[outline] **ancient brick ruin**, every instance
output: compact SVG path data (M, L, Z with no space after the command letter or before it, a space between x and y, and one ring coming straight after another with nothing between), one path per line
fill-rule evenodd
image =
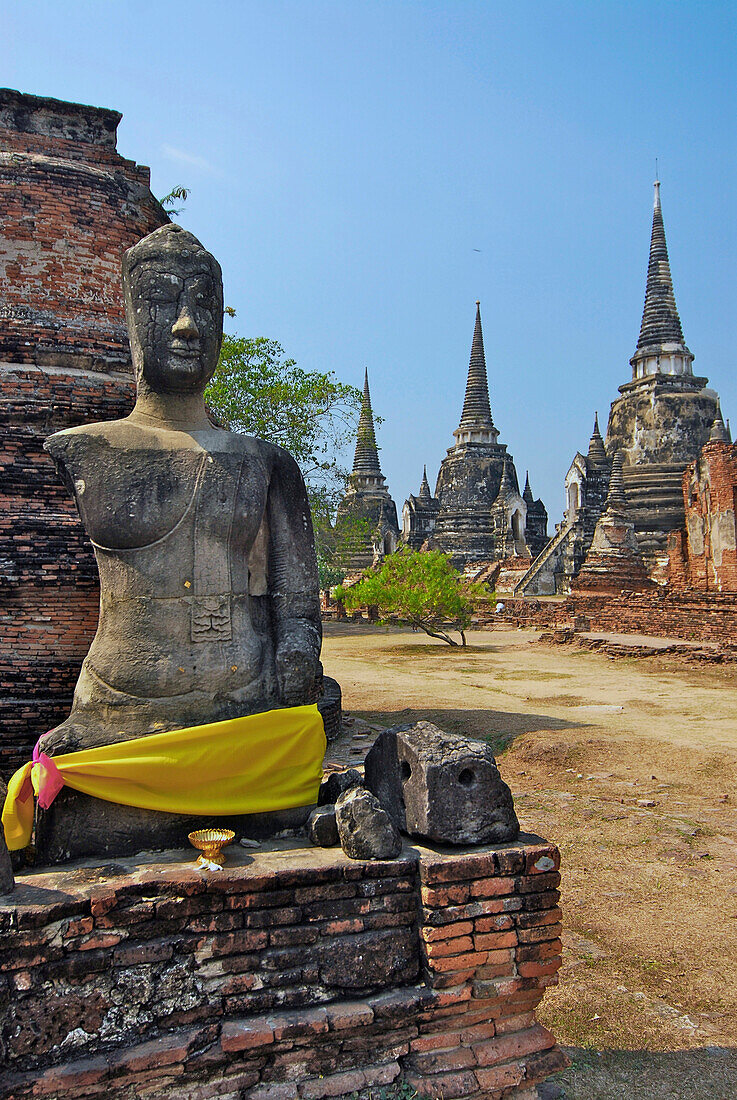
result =
M669 584L676 589L690 588L709 593L737 593L737 529L735 519L737 515L737 445L731 443L728 431L719 412L713 426L709 441L704 445L697 460L688 466L683 476L685 527L673 533L669 545Z
M737 445L730 442L728 429L718 411L708 440L696 460L685 469L682 486L685 526L669 535L667 583L654 584L647 574L644 560L635 539L616 459L607 506L597 526L590 550L566 600L554 601L505 597L502 615L496 615L491 607L481 611L481 623L510 622L523 626L564 628L567 632L587 631L657 636L716 644L728 658L737 655ZM614 509L608 507L613 496Z
M38 736L66 715L81 662L96 628L98 598L97 571L72 500L41 444L48 434L71 425L124 416L132 405L133 385L120 282L121 253L147 232L169 220L149 190L149 170L116 153L116 129L121 117L119 112L22 94L0 89L0 420L4 432L0 452L0 718L4 728L0 768L5 775L23 760Z
M338 508L337 521L349 517L363 521L366 525L366 536L351 558L350 571L360 571L383 559L386 554L394 552L397 546L399 535L396 506L389 492L380 466L369 387L368 374L366 370L353 467L347 491Z
M551 1034L535 1022L534 1011L561 965L558 853L553 845L524 834L513 844L443 854L411 845L394 861L352 861L338 851L304 848L294 841L249 856L236 849L222 872L207 875L182 852L159 864L122 861L103 876L83 867L21 875L15 895L0 906L0 984L12 997L0 998L0 1023L7 1059L4 1096L80 1100L107 1095L198 1100L217 1095L254 1100L316 1100L394 1081L401 1071L422 1095L473 1100L531 1100L534 1085L568 1063Z
M425 543L431 538L435 527L440 506L438 499L432 495L427 476L427 470L425 465L418 495L411 494L404 503L402 513L402 540L411 550L420 550Z
M693 355L685 344L673 289L660 198L660 184L656 181L646 293L640 332L631 364L632 380L619 387L620 396L612 402L605 443L600 438L597 420L587 456L577 453L565 478L567 510L551 540L516 587L516 595L534 596L566 593L587 556L606 498L611 461L620 450L624 457L623 476L628 515L651 575L664 571L669 534L683 525L684 513L681 483L685 467L695 459L709 435L717 410L717 396L704 377L693 376Z
M634 524L629 517L623 481L623 452L617 452L612 463L608 493L605 507L596 525L590 548L578 573L571 583L571 589L574 594L610 594L617 595L621 592L649 591L655 587L654 582L650 579L639 547Z
M463 409L459 425L453 433L456 441L441 463L434 497L423 495L424 483L419 497L410 497L403 508L403 540L414 548L429 540L429 545L448 554L456 567L517 557L530 559L542 549L547 540L547 513L541 500L534 500L527 477L525 492L521 496L514 462L505 445L498 442L499 436L491 412L480 308L478 301Z

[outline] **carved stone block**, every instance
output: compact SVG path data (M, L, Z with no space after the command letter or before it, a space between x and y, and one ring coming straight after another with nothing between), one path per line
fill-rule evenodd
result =
M485 743L445 732L429 722L421 721L410 727L400 727L383 732L369 751L365 763L365 785L374 793L400 830L438 842L469 845L507 842L515 839L520 831L510 790L500 775L490 748Z

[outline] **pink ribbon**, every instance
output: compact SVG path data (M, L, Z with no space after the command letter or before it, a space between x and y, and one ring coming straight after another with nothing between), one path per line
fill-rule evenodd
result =
M40 765L38 776L38 805L44 810L48 809L64 785L64 780L52 758L38 750L38 741L34 747L32 759L34 764Z

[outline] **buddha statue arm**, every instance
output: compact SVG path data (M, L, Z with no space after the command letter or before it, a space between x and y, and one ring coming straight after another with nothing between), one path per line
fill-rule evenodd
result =
M275 449L275 458L267 505L269 538L268 559L269 594L271 602L275 637L275 658L280 697L285 706L299 705L311 700L318 668L322 634L319 601L319 584L311 514L303 478L294 459L281 449Z

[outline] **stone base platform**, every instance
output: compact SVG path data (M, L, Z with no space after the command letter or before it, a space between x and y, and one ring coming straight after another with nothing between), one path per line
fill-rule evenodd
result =
M558 849L535 836L523 835L515 844L471 849L439 849L406 844L399 859L379 862L350 861L340 850L316 850L297 840L269 841L253 852L234 846L221 873L196 869L191 851L139 856L102 865L89 861L19 876L16 891L0 905L0 1036L4 1070L0 1075L2 1099L120 1097L126 1100L318 1100L406 1077L422 1096L482 1100L532 1097L535 1084L567 1064L552 1034L535 1022L534 1011L547 986L556 982L561 957Z

